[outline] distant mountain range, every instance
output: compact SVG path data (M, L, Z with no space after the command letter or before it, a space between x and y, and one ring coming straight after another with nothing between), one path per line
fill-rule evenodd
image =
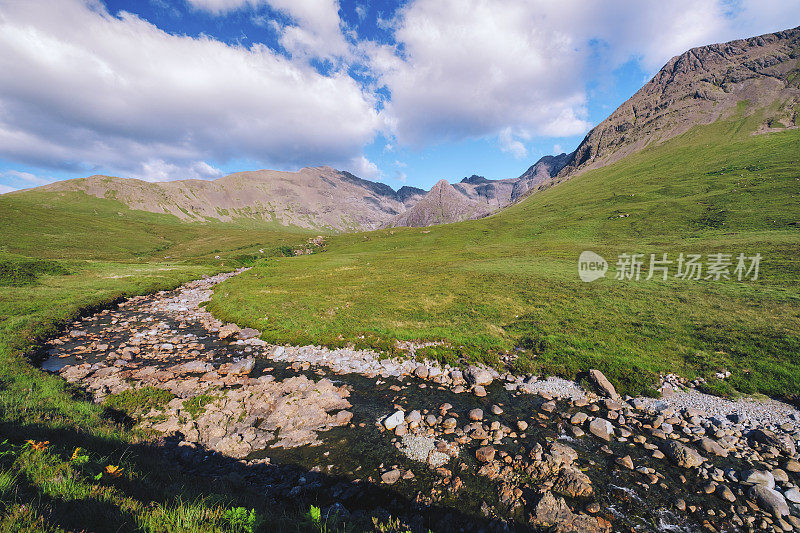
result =
M236 173L212 181L192 180L152 183L139 180L100 176L57 182L39 189L54 191L81 191L96 197L116 200L133 209L170 214L187 221L234 221L244 219L293 226L341 231L365 230L391 226L424 226L485 217L542 189L588 170L610 164L647 147L674 137L699 124L706 124L743 112L758 122L757 133L797 127L800 102L800 27L757 37L695 48L670 60L648 83L588 134L573 153L542 157L517 178L491 180L474 175L452 185L442 179L429 191L412 187L394 188L327 167L304 168L296 172L263 170Z

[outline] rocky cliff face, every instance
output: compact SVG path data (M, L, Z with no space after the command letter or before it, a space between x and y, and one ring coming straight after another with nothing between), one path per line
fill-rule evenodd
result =
M472 199L459 192L455 187L444 180L440 180L425 197L418 201L415 205L386 224L388 226L400 226L419 227L456 222L483 217L495 210L488 205Z
M545 182L560 172L572 158L573 154L564 153L554 156L547 155L543 157L533 165L515 181L511 195L511 201L514 202L526 196L540 184Z
M694 48L672 59L646 84L633 96L590 132L572 155L568 163L559 173L559 178L612 163L653 143L659 143L681 134L698 124L708 124L740 112L761 114L762 131L798 126L797 110L800 105L800 72L798 61L800 57L800 27L793 29L746 39Z

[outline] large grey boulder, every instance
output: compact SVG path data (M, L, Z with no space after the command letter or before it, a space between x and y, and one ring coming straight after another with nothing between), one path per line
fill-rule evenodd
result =
M486 386L491 384L493 380L492 374L488 370L473 366L469 366L463 373L464 379L469 383L473 385Z
M778 492L763 485L754 485L749 492L749 496L754 499L761 509L771 513L776 517L786 516L790 514L790 509L784 497Z

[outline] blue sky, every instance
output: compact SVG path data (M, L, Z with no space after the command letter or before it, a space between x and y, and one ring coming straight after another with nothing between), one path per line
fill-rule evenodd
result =
M800 24L800 1L678 0L667 3L650 1L410 0L403 2L349 0L80 0L0 2L0 172L0 193L98 173L156 181L187 178L211 179L235 171L268 168L292 170L305 166L328 165L392 185L429 187L442 177L452 182L473 174L494 178L516 177L541 156L574 149L586 132L628 98L671 57L691 47L785 29Z

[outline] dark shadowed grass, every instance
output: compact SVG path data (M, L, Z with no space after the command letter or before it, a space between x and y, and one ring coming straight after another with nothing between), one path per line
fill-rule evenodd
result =
M746 133L758 118L742 118L693 129L685 135L609 166L583 174L484 220L422 229L397 229L331 237L325 253L299 258L262 261L251 271L219 286L209 307L218 316L260 329L269 342L367 346L393 351L394 340L444 341L448 345L425 352L440 361L481 361L497 365L499 354L513 354L517 371L574 377L590 368L600 368L626 393L648 393L659 373L674 372L690 377L710 377L723 368L734 373L730 382L708 384L719 393L756 392L795 399L800 392L800 290L800 148L800 131L754 136ZM621 253L666 254L675 261L680 253L762 254L761 273L758 281L613 280L617 255ZM577 259L583 249L598 252L612 264L608 277L589 284L578 280Z

